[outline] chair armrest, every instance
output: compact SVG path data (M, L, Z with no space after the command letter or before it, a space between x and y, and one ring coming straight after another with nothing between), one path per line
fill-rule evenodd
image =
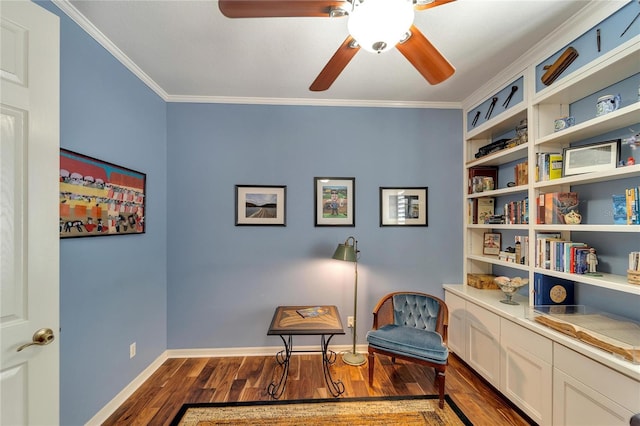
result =
M379 301L375 307L373 311L373 329L376 330L385 325L394 323L393 300L393 294L389 294Z

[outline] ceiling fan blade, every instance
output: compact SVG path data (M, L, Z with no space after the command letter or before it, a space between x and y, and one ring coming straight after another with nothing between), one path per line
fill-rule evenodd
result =
M249 18L272 17L329 17L329 13L332 8L337 8L344 5L346 1L324 0L218 0L219 8L223 15L229 18Z
M348 36L319 74L309 88L312 91L323 91L328 89L336 79L350 61L360 49L359 44L352 48L352 42L355 40L350 36Z
M432 2L425 4L416 4L414 8L416 9L414 10L424 10L442 5L451 2L456 1L454 0L436 0Z
M396 44L396 47L412 64L430 84L435 85L444 81L454 74L455 69L447 60L426 38L414 24L410 27L411 36L405 42Z

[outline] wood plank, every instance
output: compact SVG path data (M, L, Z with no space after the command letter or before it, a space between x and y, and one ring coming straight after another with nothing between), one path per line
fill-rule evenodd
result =
M266 392L267 385L280 371L273 356L255 357L198 358L191 359L179 358L166 360L148 380L108 418L104 425L168 425L183 404L189 402L265 401L270 399ZM433 369L403 361L393 364L389 358L377 356L373 387L368 386L368 365L358 366L346 366L339 355L331 369L334 379L343 381L345 389L344 397L388 396L399 395L437 394ZM446 391L472 422L479 425L488 424L522 426L529 425L528 419L512 408L506 399L453 354L446 375ZM289 379L285 393L281 399L328 398L329 394L325 385L320 355L314 354L293 355Z

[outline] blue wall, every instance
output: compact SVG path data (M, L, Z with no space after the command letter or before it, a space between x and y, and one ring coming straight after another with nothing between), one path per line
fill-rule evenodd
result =
M61 147L121 165L147 174L147 234L60 240L60 247L60 377L60 425L83 425L166 349L166 241L167 237L166 136L166 103L153 92L55 6L49 3L37 3L61 17L61 90L60 109ZM137 345L137 356L129 360L129 344L135 341Z
M54 5L48 2L37 3L61 17L61 147L147 173L147 233L140 235L61 240L60 296L61 302L61 425L80 425L90 419L168 348L216 348L273 346L281 343L265 335L274 307L281 304L336 304L344 317L353 313L353 264L329 260L337 244L350 235L357 236L362 254L360 265L359 343L370 325L372 306L382 294L399 289L417 289L442 295L443 282L461 282L462 234L461 198L462 118L460 110L166 104ZM288 185L287 227L234 227L234 184ZM313 227L313 176L352 176L356 178L356 227ZM379 228L379 186L429 186L429 227ZM129 344L137 342L137 356L129 360ZM349 335L331 343L348 344Z
M462 234L461 182L462 118L460 110L175 104L168 106L168 340L168 348L253 347L279 345L279 338L265 336L275 307L290 304L336 304L346 324L346 315L353 315L353 264L330 260L337 245L351 235L357 237L362 252L359 270L359 342L364 343L364 333L371 325L371 309L382 294L399 289L415 289L442 295L442 283L461 282ZM287 227L235 227L235 184L260 185L287 185ZM314 177L355 177L355 227L314 227ZM379 186L428 186L428 227L379 227ZM349 335L332 342L349 343Z

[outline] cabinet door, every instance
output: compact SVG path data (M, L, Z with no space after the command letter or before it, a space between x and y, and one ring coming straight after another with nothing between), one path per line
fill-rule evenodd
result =
M499 340L500 332L500 318L496 315L472 303L467 302L467 316L466 320L467 328L467 363L488 381L498 389L500 381L500 344Z
M552 410L552 396L550 391L552 386L552 361L553 349L551 340L543 337L506 319L501 319L502 366L500 391L539 424L546 425L551 424Z
M448 338L448 345L449 349L461 358L466 361L466 344L465 330L466 304L465 300L449 292L445 292L445 302L447 305L449 313Z
M633 413L574 378L555 368L553 374L553 424L571 426L599 426L606 425L610 426L621 425L627 426Z

